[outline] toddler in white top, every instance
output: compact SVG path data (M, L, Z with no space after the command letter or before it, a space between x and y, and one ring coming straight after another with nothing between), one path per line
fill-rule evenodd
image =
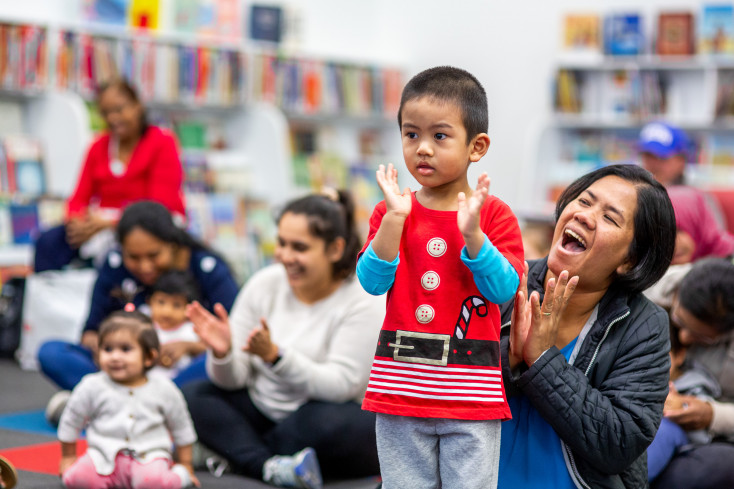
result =
M199 299L199 293L197 285L190 273L182 271L170 271L161 275L152 287L148 302L151 317L161 345L161 352L158 364L152 369L151 374L156 375L161 374L173 380L183 370L188 367L194 357L202 354L206 351L206 347L194 330L193 323L189 321L186 315L186 306L193 301Z
M117 311L110 316L100 325L98 359L101 372L86 375L73 391L61 418L57 434L62 446L62 456L59 470L64 484L68 489L99 487L136 488L145 482L147 488L176 489L200 485L192 468L192 445L197 439L183 395L171 381L160 376L148 377L147 372L155 363L159 354L158 338L148 317L138 312ZM76 441L85 427L88 446L86 454L77 458Z

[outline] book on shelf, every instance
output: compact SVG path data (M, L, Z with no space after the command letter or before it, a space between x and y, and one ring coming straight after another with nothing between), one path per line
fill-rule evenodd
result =
M213 191L213 176L209 167L206 154L202 151L183 151L181 155L182 164L185 176L184 185L187 192L193 192L205 193Z
M2 151L0 155L0 184L3 191L10 193L18 193L28 195L43 195L46 190L46 183L43 165L41 145L40 141L23 134L6 135L2 141Z
M577 13L564 15L563 40L563 48L568 51L574 51L601 52L601 43L600 18L598 14L587 14Z
M242 33L241 18L241 5L239 0L218 0L217 5L217 36L221 38L236 40L240 38Z
M677 55L681 56L694 54L694 16L692 12L680 11L682 12L661 12L658 16L656 44L656 53L659 55Z
M162 103L173 103L178 102L217 105L228 105L243 102L245 92L245 56L235 49L162 42L149 38L118 38L65 31L60 34L60 45L56 55L57 88L76 90L85 98L93 98L96 86L114 76L121 76L131 81L138 89L140 95L144 100Z
M271 5L262 5L254 4L250 6L249 25L249 37L254 40L278 43L281 41L283 28L284 16L282 7Z
M123 26L127 23L128 11L130 0L83 0L82 5L82 18L87 21Z
M555 83L555 110L562 113L580 113L582 108L579 93L579 84L577 80L577 74L569 70L562 69L557 72Z
M639 115L641 102L640 77L638 72L621 69L612 71L606 79L608 83L605 90L608 112L615 116L630 117L635 117Z
M730 54L734 53L734 6L725 4L718 4L714 5L704 5L701 12L699 28L699 53L706 54Z
M604 50L606 54L615 55L638 55L644 53L643 17L638 13L614 13L607 15L604 19Z
M177 0L173 2L173 29L178 32L192 34L196 33L198 17L199 0Z
M205 36L216 36L217 8L216 0L199 0L199 4L197 22L197 34Z
M703 156L699 162L704 166L708 166L707 170L716 169L734 169L734 136L726 133L718 133L714 134L710 134L703 138L701 142L701 151Z
M639 116L643 119L649 119L655 117L659 117L667 111L667 104L666 93L663 86L663 82L658 72L654 71L648 72L646 71L639 74L640 82L640 109Z
M45 175L42 161L39 159L23 159L15 161L16 185L16 192L29 195L43 195L46 191L46 186Z
M0 24L0 84L2 88L17 90L36 89L42 89L46 87L47 79L47 48L46 29L35 25L23 24Z
M715 117L719 118L726 117L730 117L734 116L734 71L727 70L725 71L721 71L718 75L717 95L715 109Z
M151 29L157 29L159 24L160 0L131 0L129 8L129 25L134 28Z
M13 235L13 244L33 244L37 237L39 230L38 208L35 203L19 203L11 202L9 206L11 224Z
M13 244L13 236L12 221L11 219L9 203L7 199L0 199L0 246L7 246Z

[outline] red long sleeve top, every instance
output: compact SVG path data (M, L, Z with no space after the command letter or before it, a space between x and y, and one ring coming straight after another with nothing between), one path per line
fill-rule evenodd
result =
M171 133L151 125L145 132L135 148L124 173L118 176L111 172L109 149L110 135L106 133L99 137L90 147L75 190L67 203L67 219L86 214L89 207L121 211L127 204L140 200L151 200L159 202L168 208L172 213L185 216L185 207L182 187L184 175L175 139Z

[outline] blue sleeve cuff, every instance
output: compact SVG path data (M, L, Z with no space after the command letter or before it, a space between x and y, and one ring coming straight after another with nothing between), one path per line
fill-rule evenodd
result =
M399 254L392 262L388 262L379 258L374 251L371 244L371 242L359 258L356 267L356 274L363 288L369 293L373 295L380 295L386 293L391 287L394 282L396 272L399 262Z
M516 291L519 284L519 275L509 262L489 240L486 236L483 245L475 259L469 258L466 247L462 248L461 259L473 274L475 282L481 294L494 304L501 304L512 298Z

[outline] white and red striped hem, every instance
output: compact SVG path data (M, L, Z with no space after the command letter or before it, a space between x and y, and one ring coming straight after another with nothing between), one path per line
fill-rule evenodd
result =
M419 398L453 401L500 403L504 402L502 386L502 376L500 368L484 367L435 366L375 359L373 364L367 389L368 392Z

